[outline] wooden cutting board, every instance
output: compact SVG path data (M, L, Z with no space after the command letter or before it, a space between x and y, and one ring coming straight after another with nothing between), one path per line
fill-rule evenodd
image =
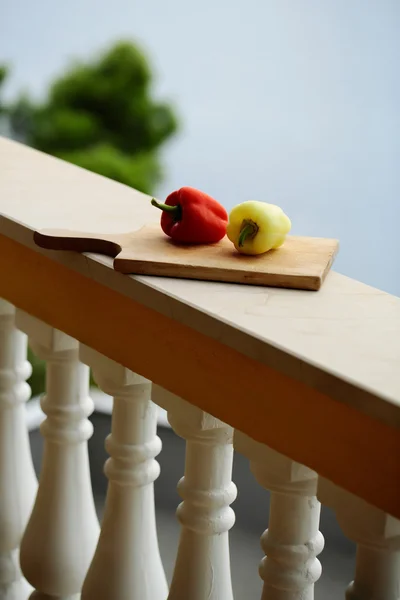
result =
M239 254L227 237L216 245L192 246L177 245L165 235L158 225L146 226L132 233L103 235L60 230L44 230L34 232L34 240L37 245L45 249L98 253L114 257L114 269L122 273L183 278L310 290L318 290L321 286L338 250L338 241L332 239L288 236L282 248L257 256L247 256Z

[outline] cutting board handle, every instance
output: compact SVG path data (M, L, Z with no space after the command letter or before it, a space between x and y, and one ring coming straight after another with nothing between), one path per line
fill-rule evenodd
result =
M42 248L51 250L74 251L82 253L86 252L102 254L115 258L121 252L122 248L120 244L117 240L121 239L121 235L103 234L86 233L67 230L42 230L34 232L34 240L35 244Z

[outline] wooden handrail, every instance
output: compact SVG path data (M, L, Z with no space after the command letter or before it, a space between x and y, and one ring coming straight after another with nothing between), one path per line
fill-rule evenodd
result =
M5 139L0 139L0 250L0 295L10 302L144 376L259 441L317 471L321 475L393 515L400 518L400 376L400 338L396 335L400 322L400 299L332 272L318 293L252 288L200 282L125 276L114 271L108 258L91 255L56 253L39 249L33 244L34 229L52 227L101 232L125 231L158 219L145 195Z

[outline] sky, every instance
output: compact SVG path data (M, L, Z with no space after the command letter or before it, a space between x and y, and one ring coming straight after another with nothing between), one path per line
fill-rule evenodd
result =
M397 64L400 54L400 1L394 0L205 0L197 4L186 0L115 0L106 3L95 0L71 0L62 3L45 0L0 0L0 61L9 62L13 72L6 91L9 98L24 88L40 98L49 82L74 58L89 58L121 38L136 41L144 48L155 70L154 96L172 101L181 119L181 132L163 151L166 177L156 196L163 198L172 190L187 184L205 190L229 208L249 198L278 204L291 216L294 234L336 237L341 242L335 270L400 296L400 239L398 222L400 217L400 71Z

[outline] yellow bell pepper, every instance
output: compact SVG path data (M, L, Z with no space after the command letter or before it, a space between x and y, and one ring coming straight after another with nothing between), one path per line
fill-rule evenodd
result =
M227 236L234 245L237 250L242 254L255 255L261 254L277 248L283 244L287 234L291 228L291 221L281 208L275 205L257 201L246 201L234 207L230 213L227 229Z

